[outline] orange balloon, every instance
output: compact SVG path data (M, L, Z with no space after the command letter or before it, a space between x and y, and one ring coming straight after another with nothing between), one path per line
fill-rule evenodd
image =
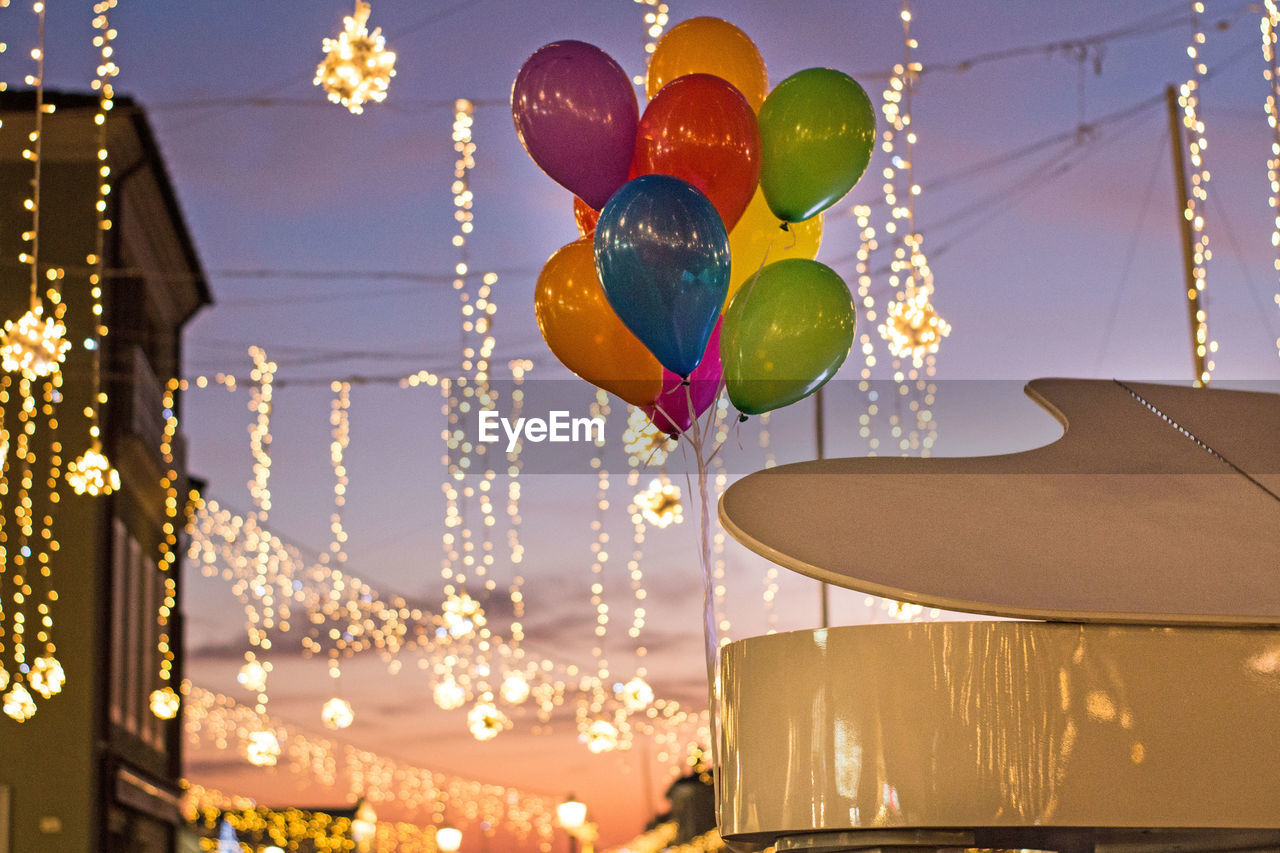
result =
M820 246L824 227L823 214L818 214L802 222L790 224L786 231L782 229L783 222L772 213L761 190L757 189L746 210L729 235L731 258L731 272L726 307L745 281L760 271L765 264L791 258L815 259Z
M575 195L573 208L576 225L581 236L589 236L593 234L600 214L579 197Z
M652 100L668 82L687 74L706 73L721 77L736 87L748 101L754 111L758 112L768 92L767 70L759 50L745 33L726 21L711 17L697 17L682 22L670 30L659 40L649 62L646 83L646 95Z
M761 137L755 113L740 92L724 79L704 73L681 76L666 85L646 107L638 127L632 175L663 174L679 178L695 186L709 198L719 213L727 230L733 229L756 191L761 171Z
M548 261L539 275L535 291L535 316L542 336L557 359L578 376L634 405L641 406L653 403L662 391L662 367L645 346L626 328L608 303L596 272L593 238L583 237L561 248Z

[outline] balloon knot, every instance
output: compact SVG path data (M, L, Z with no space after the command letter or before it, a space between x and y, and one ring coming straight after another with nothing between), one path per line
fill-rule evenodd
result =
M740 413L738 419L738 423L748 422L748 416L744 413Z
M687 375L681 378L681 387L687 387L691 385L690 379Z
M780 224L780 229L785 232L790 232L789 222L783 221Z

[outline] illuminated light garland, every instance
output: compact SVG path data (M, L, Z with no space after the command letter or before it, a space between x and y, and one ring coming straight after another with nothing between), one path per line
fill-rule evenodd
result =
M623 685L619 693L619 697L622 701L624 706L629 713L638 713L647 709L655 699L652 687L641 676L637 675Z
M1268 85L1268 91L1264 106L1272 136L1271 155L1266 163L1269 188L1269 203L1273 212L1272 246L1277 251L1274 265L1276 272L1280 275L1280 64L1277 59L1277 34L1280 29L1280 9L1275 0L1264 0L1264 13L1261 18L1262 55L1266 64L1263 73ZM1280 292L1276 292L1275 303L1280 309ZM1275 341L1280 354L1280 337Z
M346 562L347 557L344 545L348 538L343 523L343 513L349 481L345 464L345 454L350 442L350 421L349 416L351 383L335 380L330 387L334 395L329 420L331 428L330 461L334 476L334 509L330 519L331 540L327 551L320 555L320 562L324 564L335 563L340 566ZM347 636L353 636L359 630L349 622L345 625L339 624L329 630L328 637L333 643L329 651L328 670L336 688L341 682L341 658ZM327 728L340 729L348 727L354 720L353 710L349 702L339 696L334 696L321 708L321 719ZM322 610L320 614L313 614L312 619L318 630L327 622L326 618L340 617L341 611L334 613ZM341 571L334 574L335 583L340 582ZM314 648L319 649L321 644L315 643Z
M152 712L158 719L169 720L176 718L181 706L181 697L172 687L167 686L155 689L151 692L149 705Z
M281 746L279 740L274 732L267 730L261 730L250 733L246 750L246 757L250 763L260 767L274 766L277 762L281 753Z
M466 702L467 695L466 690L450 678L437 681L433 689L433 699L437 706L444 710L452 710L462 707Z
M647 9L644 14L645 36L644 50L647 56L652 56L669 20L669 6L661 0L635 0L636 4L640 4ZM637 86L644 87L646 79L644 75L633 75L633 81Z
M21 723L32 717L36 712L37 708L31 695L21 682L14 684L4 696L3 701L3 710L6 715L17 722Z
M619 731L611 722L601 719L593 721L588 727L584 737L585 744L590 752L597 754L617 749L619 745Z
M630 407L628 422L623 434L623 446L628 455L628 465L632 468L663 465L669 454L676 446L676 442L655 426L649 417L639 407Z
M164 419L160 448L164 471L160 483L165 503L165 520L162 526L158 565L163 579L163 593L155 617L158 630L156 650L159 663L157 675L158 684L150 694L150 708L157 718L167 720L176 717L181 699L171 684L176 655L171 643L169 623L177 607L177 580L179 532L188 522L186 511L199 497L192 491L183 497L179 491L180 478L175 463L174 446L178 433L178 418L176 412L177 395L183 386L179 379L169 379L162 397L162 415Z
M78 458L68 464L66 479L77 494L95 496L110 494L120 488L120 475L110 464L106 456L102 453L100 444L96 443Z
M950 326L937 315L930 302L934 289L933 276L923 249L923 236L915 229L914 204L922 189L914 180L914 148L919 138L911 123L911 93L923 70L922 64L912 60L912 52L919 44L910 34L911 15L908 0L904 0L900 15L904 40L904 62L895 66L887 88L883 93L884 101L882 109L887 125L882 135L882 149L889 159L882 171L885 200L892 217L885 227L886 234L896 235L905 226L890 266L889 283L896 292L897 305L889 305L885 321L877 327L893 356L910 360L920 369L926 356L937 352L942 338L949 334ZM897 181L901 174L906 184L899 188ZM904 143L896 155L895 148L899 139Z
M1194 331L1197 360L1204 359L1204 370L1196 379L1196 385L1208 384L1215 366L1212 356L1217 350L1217 343L1209 337L1206 303L1207 263L1212 257L1204 219L1210 173L1204 162L1204 155L1208 147L1203 119L1199 116L1199 92L1207 69L1199 53L1206 40L1200 17L1204 14L1204 3L1199 0L1191 0L1192 39L1186 51L1193 64L1193 76L1180 86L1178 102L1183 111L1183 123L1189 135L1187 142L1191 167L1191 191L1183 215L1191 223L1194 242L1193 260L1194 289L1187 294L1194 309Z
M59 661L51 654L47 654L35 659L28 677L31 688L44 698L48 699L61 692L66 680L64 671Z
M42 306L36 303L17 320L5 321L3 338L0 344L0 358L6 371L19 372L31 379L43 378L58 372L71 344L65 339L66 329L62 323L52 318L44 319Z
M344 30L335 38L324 38L322 45L326 57L318 66L313 84L324 88L330 101L345 107L353 114L363 114L364 104L369 101L380 103L385 100L391 77L395 76L395 53L386 49L386 44L380 27L369 33L367 24L371 9L369 3L357 0L354 14L343 18Z
M922 289L913 294L889 304L885 322L877 328L888 344L891 353L903 359L910 359L917 367L922 365L926 356L937 352L941 339L950 333L950 325L937 314L929 302L928 293Z
M512 671L505 677L499 691L503 700L509 704L516 705L522 704L530 695L530 686L526 677L518 671Z
M475 704L469 711L467 715L468 728L473 737L479 741L486 741L494 738L504 731L513 727L510 719L492 703L491 699L487 693L481 701Z
M45 318L38 291L39 279L40 220L43 134L44 114L54 112L54 106L44 102L45 33L46 7L43 0L36 0L32 8L37 17L38 46L31 51L31 57L36 63L36 72L25 78L26 83L36 89L35 127L29 136L31 147L23 150L23 156L33 163L32 194L23 204L31 214L31 230L23 234L24 240L31 244L30 251L19 254L19 261L30 267L30 303L28 311L16 321L6 321L0 343L0 362L6 371L19 372L30 381L58 374L70 344L65 338L66 328L57 317ZM52 269L48 271L51 281L62 273Z
M334 697L328 700L324 705L321 712L321 720L325 727L332 730L340 730L348 727L354 722L354 715L351 704L343 698Z
M648 488L635 496L634 501L645 521L663 530L673 524L683 523L683 511L680 488L664 477L652 479Z
M95 202L96 223L94 252L86 259L93 269L89 276L93 332L83 345L92 351L91 399L84 412L90 421L90 448L67 466L67 479L77 494L94 496L107 495L121 488L119 476L103 452L100 425L100 409L108 399L101 382L101 359L102 339L109 333L103 317L103 303L105 232L113 226L106 216L107 198L111 191L106 128L106 115L113 108L114 89L111 81L120 71L113 60L114 48L112 43L118 33L110 26L109 13L116 5L117 0L101 0L94 5L93 25L96 31L93 41L100 54L96 77L91 86L99 95L98 110L94 117L97 130L98 181ZM166 707L167 697L162 697L160 707Z

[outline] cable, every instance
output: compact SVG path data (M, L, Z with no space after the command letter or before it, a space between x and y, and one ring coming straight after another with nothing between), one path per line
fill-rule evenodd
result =
M1108 348L1124 290L1127 283L1155 186L1159 168L1164 163L1165 145L1165 134L1161 132L1156 148L1161 154L1154 159L1141 206L1138 221L1129 243L1123 264L1119 282L1114 291L1113 298L1104 328L1102 339L1092 370L1092 375L1098 375Z

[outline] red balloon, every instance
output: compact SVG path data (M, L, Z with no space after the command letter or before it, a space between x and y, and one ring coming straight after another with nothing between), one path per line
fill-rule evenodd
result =
M631 175L666 174L690 182L711 200L728 229L732 229L748 206L759 182L761 167L761 138L756 116L749 102L733 85L718 77L707 74L690 74L676 79L664 86L649 104L640 120Z
M575 221L580 235L584 237L594 234L596 224L600 214L598 210L591 207L579 197L575 195L573 209Z

